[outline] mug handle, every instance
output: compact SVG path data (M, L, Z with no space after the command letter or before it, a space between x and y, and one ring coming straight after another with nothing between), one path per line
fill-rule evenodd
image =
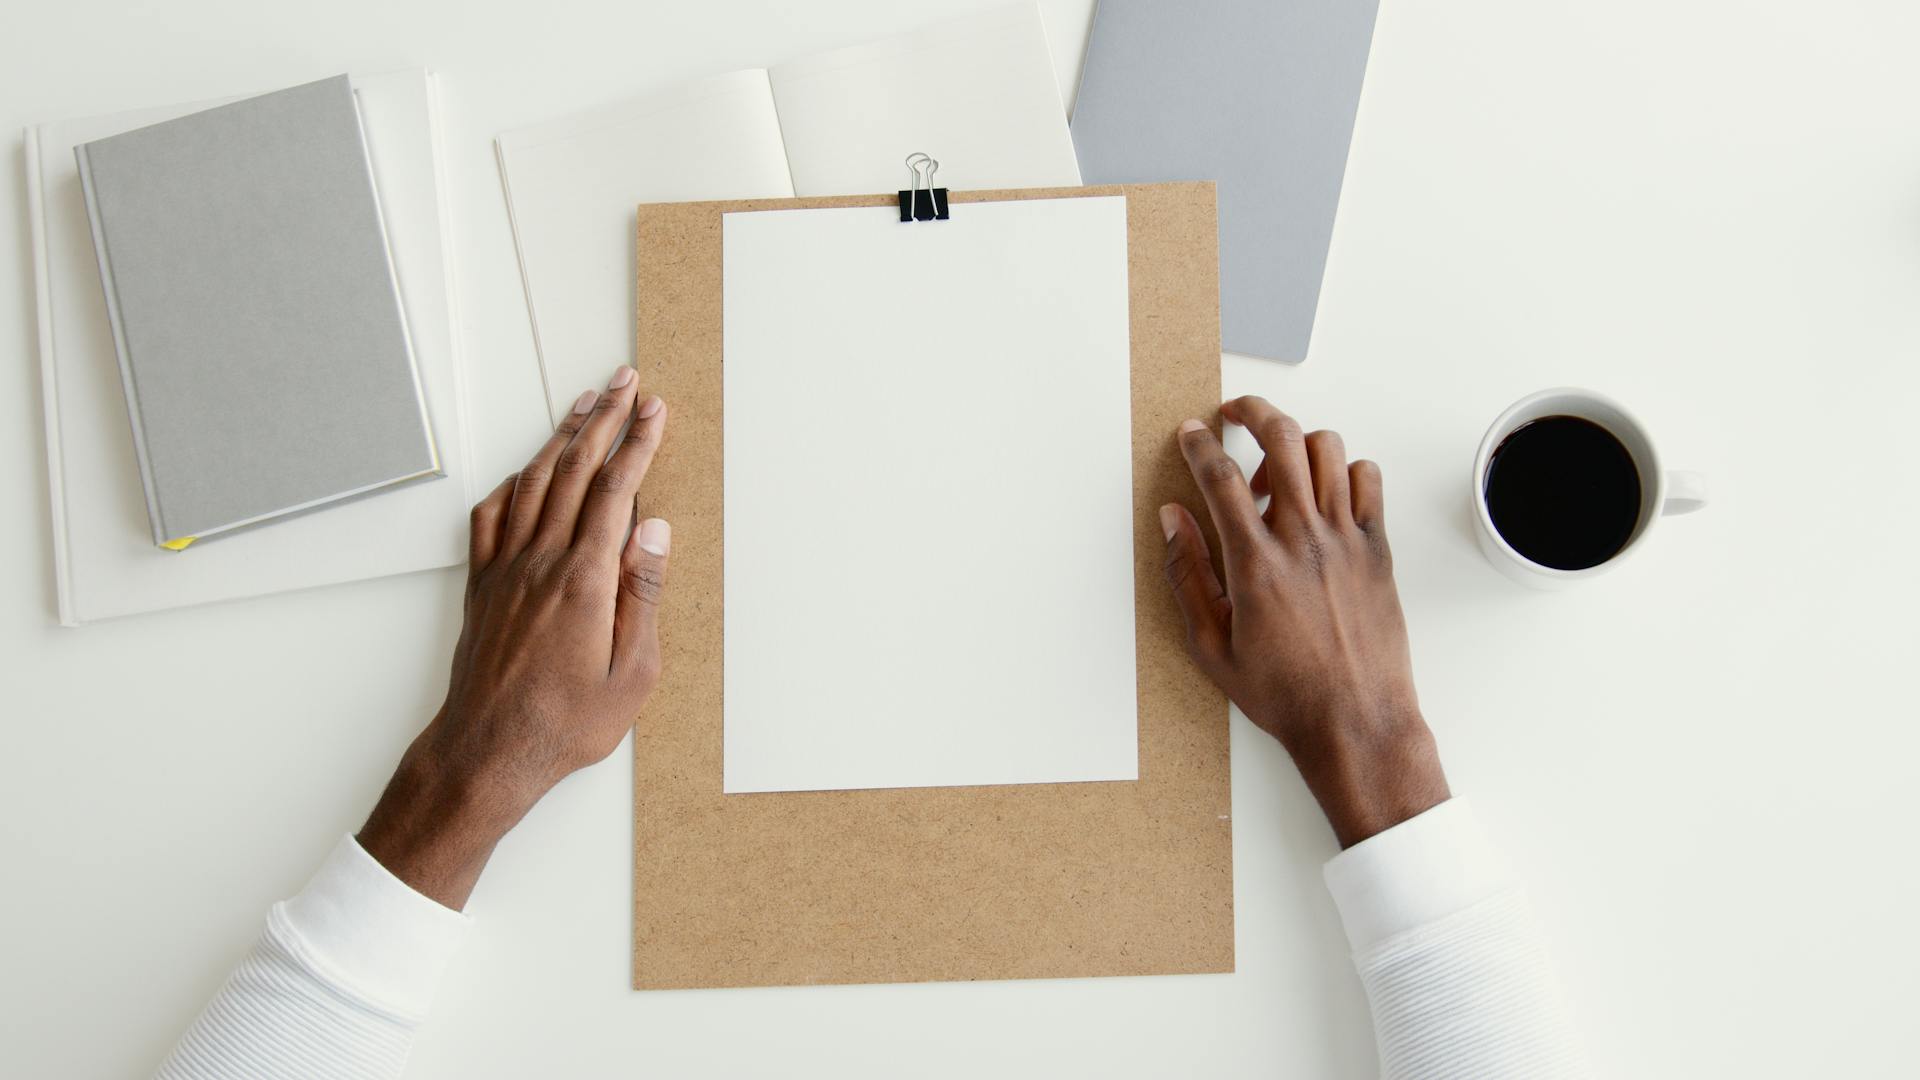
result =
M1703 473L1681 470L1672 470L1667 473L1667 494L1661 510L1663 517L1691 513L1706 507L1709 501L1706 477Z

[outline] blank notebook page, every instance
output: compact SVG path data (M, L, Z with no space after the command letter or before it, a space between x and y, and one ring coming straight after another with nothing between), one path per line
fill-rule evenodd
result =
M921 149L943 161L936 183L957 190L1080 185L1081 178L1038 7L1025 3L952 18L912 33L807 57L773 67L768 73L795 194L805 197L896 190L905 176L903 157Z
M634 239L636 203L788 196L793 194L767 73L758 69L721 75L555 121L501 134L496 146L552 422L559 423L583 389L600 386L610 368L631 358L634 345L635 270Z
M1137 779L1129 335L1125 198L1093 198L955 204L950 221L900 223L894 208L859 208L731 213L724 216L724 791L742 792Z

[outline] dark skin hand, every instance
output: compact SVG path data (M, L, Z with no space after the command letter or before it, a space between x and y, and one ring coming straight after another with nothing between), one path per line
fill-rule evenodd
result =
M667 411L658 397L638 395L634 369L622 366L603 393L586 392L538 454L473 509L464 625L456 648L446 703L410 747L358 838L367 852L413 889L450 908L462 908L496 844L555 783L614 751L658 680L659 652L656 621L671 537L667 522L651 518L634 525L639 488L663 435Z
M1303 432L1299 424L1260 397L1242 397L1221 406L1222 417L1249 430L1266 454L1251 483L1200 420L1185 421L1176 435L1221 539L1224 586L1196 520L1184 506L1168 503L1159 513L1168 544L1166 573L1186 622L1189 651L1196 663L1258 725L1286 747L1345 849L1447 800L1449 790L1415 693L1406 628L1395 588L1385 526L1381 472L1370 460L1348 463L1342 438L1332 431ZM1264 514L1255 500L1271 495Z
M621 367L605 392L584 394L538 455L474 508L465 616L444 705L409 748L358 838L367 852L413 889L450 908L463 907L496 844L554 784L615 750L659 678L657 616L670 540L667 522L650 518L634 525L640 486L662 437L667 413L659 397L640 397L632 369ZM1192 657L1254 721L1285 744L1344 846L1348 847L1448 798L1432 738L1419 712L1384 527L1379 470L1369 462L1347 464L1338 434L1302 435L1299 426L1258 397L1224 404L1221 415L1250 429L1268 454L1251 485L1200 421L1184 423L1178 438L1223 542L1224 587L1193 514L1176 503L1161 508L1169 578L1185 618ZM1272 503L1263 515L1254 500L1271 491Z

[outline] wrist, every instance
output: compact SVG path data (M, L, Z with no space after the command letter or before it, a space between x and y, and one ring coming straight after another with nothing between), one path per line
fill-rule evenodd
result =
M1343 850L1416 816L1451 797L1431 731L1416 710L1370 724L1333 723L1314 727L1316 734L1288 747L1307 785L1324 812Z
M425 734L409 748L357 838L362 847L396 877L420 893L451 909L461 910L498 842L531 807L531 800L517 796L510 786L494 782L439 759Z

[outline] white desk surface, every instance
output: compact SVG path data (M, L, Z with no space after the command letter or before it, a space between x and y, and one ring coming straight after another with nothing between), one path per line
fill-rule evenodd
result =
M1227 393L1261 392L1381 462L1423 700L1452 777L1523 867L1595 1057L1608 1076L1863 1076L1908 1073L1916 956L1913 764L1920 742L1913 688L1920 498L1912 436L1920 390L1920 8L1899 1L1632 0L1606 5L1387 0L1382 9L1312 355L1302 369L1229 358ZM0 125L13 141L0 182L0 345L11 359L0 379L0 655L6 752L0 758L0 1074L122 1078L149 1070L255 937L267 904L296 890L337 837L361 822L400 751L437 704L458 619L459 573L441 572L62 630L54 626L33 301L18 128L33 121L276 87L337 72L428 65L444 75L463 307L488 471L505 474L538 442L541 393L489 140L498 131L701 73L751 66L906 28L939 12L899 3L333 3L320 8L209 0L150 5L20 0L0 37ZM1227 976L633 994L628 990L630 781L625 754L562 785L500 848L470 907L480 923L415 1051L414 1076L1020 1074L1368 1077L1371 1027L1319 875L1331 838L1278 746L1234 718L1238 974ZM1672 464L1711 473L1715 505L1665 526L1642 558L1575 594L1532 595L1498 577L1474 549L1467 516L1470 458L1485 423L1523 392L1566 382L1614 393L1644 414ZM1045 5L1064 87L1076 79L1090 5Z

